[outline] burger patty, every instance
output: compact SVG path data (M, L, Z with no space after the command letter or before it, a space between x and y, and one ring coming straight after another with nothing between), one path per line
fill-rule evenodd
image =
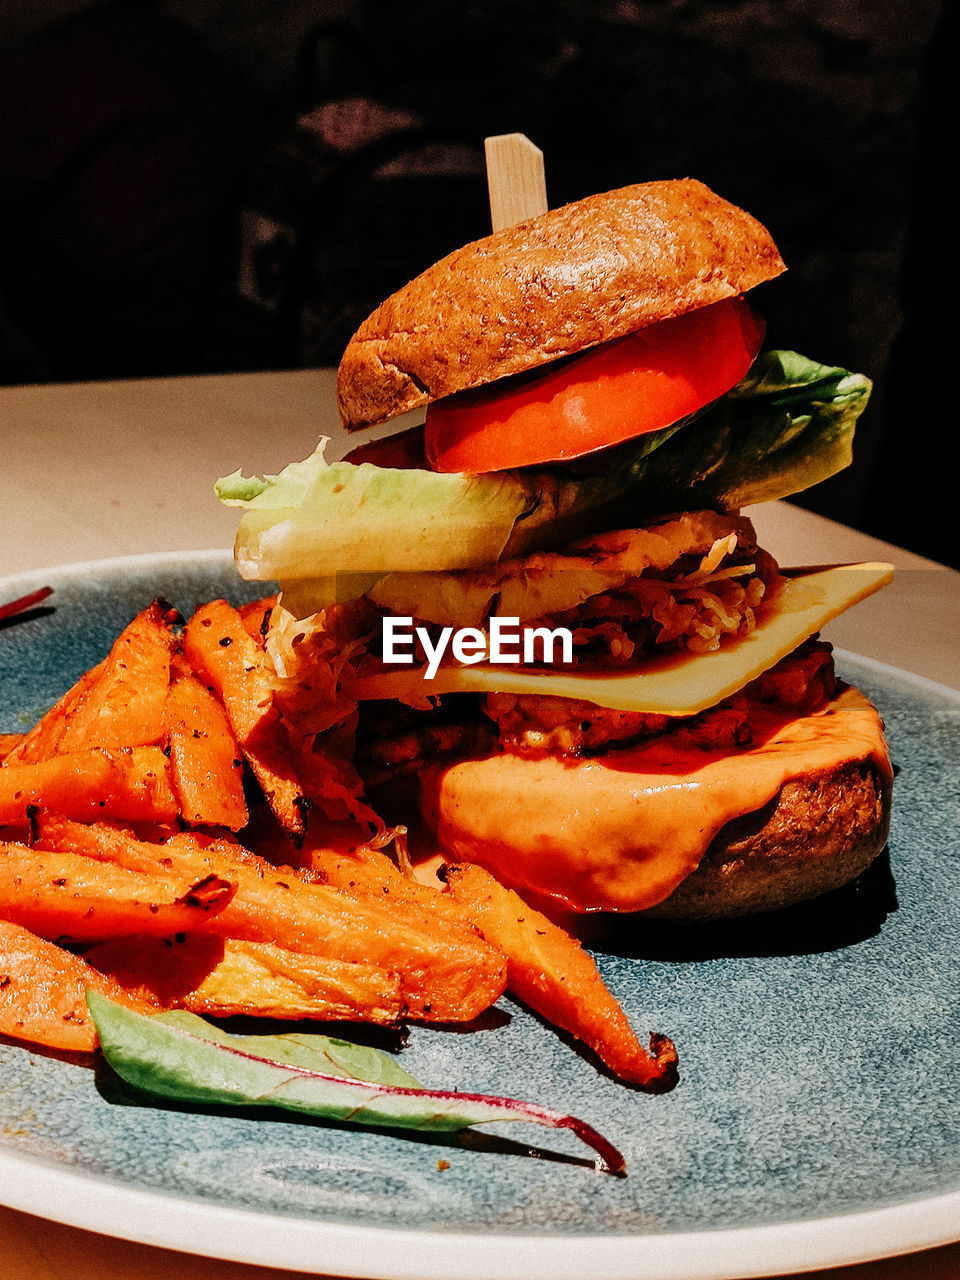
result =
M660 655L679 650L695 654L712 652L728 639L749 636L782 587L776 560L757 545L754 527L742 517L701 510L663 519L641 528L611 531L570 545L564 552L538 553L485 569L436 574L391 574L370 587L370 601L385 614L411 618L416 631L413 660L422 665L428 657L421 636L435 649L445 628L471 626L484 631L494 616L515 620L522 637L532 633L533 665L552 665L535 633L565 628L572 638L572 666L587 662L595 669L622 669L644 655ZM376 621L365 640L359 670L382 670L382 650Z
M654 919L699 921L749 915L779 909L838 888L860 875L882 851L888 837L890 785L869 761L851 762L832 770L806 775L785 783L776 799L759 811L731 820L714 838L699 865L662 903L640 914Z
M414 713L412 717L402 717L392 730L388 729L380 736L359 738L354 762L367 788L374 788L392 779L417 772L426 765L489 754L497 747L492 725L478 721L430 723L430 713Z
M750 710L753 701L771 703L802 716L818 709L836 693L838 687L830 645L812 639L745 688L743 692L694 717L680 719L657 714L614 711L586 701L535 695L489 694L478 703L471 697L445 698L437 709L421 712L395 703L370 703L361 705L355 764L368 787L375 787L394 777L417 772L426 765L488 755L498 749L522 754L593 755L613 747L621 747L669 729L682 732L685 741L706 750L734 750L748 747L753 740Z
M771 599L779 580L776 563L768 553L755 549L747 560L745 553L724 563L723 576L702 578L695 573L686 574L680 562L669 577L637 576L616 589L596 595L575 608L547 615L534 621L530 626L567 627L571 632L575 659L605 666L622 666L630 663L640 653L664 653L678 648L695 654L716 651L726 636L745 636L755 628L757 611Z
M554 697L497 693L484 696L483 709L497 725L500 745L506 750L557 754L573 756L598 753L612 746L622 746L666 730L676 720L663 714L610 710L586 701ZM707 749L733 749L749 746L752 740L749 712L751 700L769 702L804 715L822 706L836 692L837 684L830 645L817 641L810 641L747 686L743 692L684 722L686 740Z

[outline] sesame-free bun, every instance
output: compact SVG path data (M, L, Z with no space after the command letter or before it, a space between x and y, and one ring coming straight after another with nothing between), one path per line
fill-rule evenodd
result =
M524 371L745 292L781 273L785 268L771 236L758 221L692 178L639 184L582 199L473 242L443 258L389 298L361 325L345 350L338 374L338 400L342 419L349 430L380 422L436 399Z
M753 915L786 907L844 886L866 870L885 847L889 828L891 786L871 763L860 761L790 780L766 809L730 821L714 839L701 863L664 902L642 914L675 921L702 921Z
M787 781L775 797L760 809L734 816L715 834L698 866L658 905L637 911L634 918L694 922L758 915L811 899L847 884L868 868L885 846L889 829L891 781L872 761L858 760L811 772ZM457 805L453 820L462 833L446 851L452 860L481 862L509 885L513 866L521 864L525 849L510 850L508 837L492 852L486 841L471 846L470 833L479 823L476 812L483 806L501 815L515 798L494 789L497 776L495 761L481 761L489 769L491 788L485 796L477 787ZM566 876L553 882L553 871L563 860L556 855L563 828L547 831L548 815L558 807L554 796L544 798L543 843L550 846L534 887L516 881L514 886L540 904L553 900L564 910L572 906L559 886L568 884ZM632 851L626 846L621 863L611 862L606 873L615 887L623 874L632 877ZM630 800L631 777L624 773L621 809L625 833L636 814ZM575 794L580 762L567 762L566 786ZM616 887L610 892L622 913L634 910L628 898ZM437 796L426 796L428 820L436 814ZM443 785L438 769L426 786Z
M419 778L421 811L439 847L451 860L478 861L521 892L570 912L644 913L661 919L706 920L762 913L821 895L856 878L884 848L889 827L892 774L881 718L867 698L850 685L818 711L770 723L757 705L757 740L742 748L709 750L683 743L682 728L594 755L563 758L544 753L503 752L424 770Z

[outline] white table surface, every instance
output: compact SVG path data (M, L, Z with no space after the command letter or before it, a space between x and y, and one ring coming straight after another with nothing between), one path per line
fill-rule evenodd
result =
M0 575L23 574L29 579L50 566L121 555L226 547L232 543L237 513L219 507L211 489L215 477L241 467L248 474L274 471L311 453L320 434L332 435L331 459L346 450L333 402L333 375L328 369L297 372L0 389ZM841 646L960 689L960 574L784 502L750 509L762 542L785 565L888 559L898 570L892 585L830 625L824 635ZM186 1255L95 1235L0 1208L0 1280L130 1280L137 1276L155 1280L273 1280L289 1273ZM847 1280L960 1280L960 1244L817 1275Z

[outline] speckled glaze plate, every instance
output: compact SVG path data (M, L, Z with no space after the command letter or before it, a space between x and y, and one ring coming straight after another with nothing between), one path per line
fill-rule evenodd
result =
M673 1093L655 1098L622 1087L536 1019L506 999L471 1033L415 1028L403 1053L404 1065L427 1084L524 1096L584 1117L625 1151L629 1173L621 1180L597 1173L568 1135L505 1125L463 1139L411 1138L286 1119L187 1111L135 1102L106 1072L10 1044L0 1044L0 1201L38 1215L147 1243L265 1265L362 1277L561 1280L598 1275L610 1280L752 1276L853 1262L960 1238L960 1019L960 696L926 681L846 654L839 663L883 708L898 773L889 853L857 885L805 908L745 926L611 936L597 961L637 1028L668 1032L681 1052L682 1079ZM90 564L0 582L0 601L49 582L54 605L0 629L0 732L22 729L107 648L118 630L154 595L163 594L183 611L214 595L244 596L226 554L198 554Z

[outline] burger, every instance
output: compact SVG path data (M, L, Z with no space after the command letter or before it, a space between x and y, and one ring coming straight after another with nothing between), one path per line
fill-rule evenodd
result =
M338 407L353 432L425 406L425 423L328 463L323 442L311 457L263 480L236 473L218 482L220 499L244 507L235 550L241 576L281 583L268 638L282 714L320 758L336 760L339 796L423 831L426 847L454 860L479 862L536 903L562 913L641 913L678 920L714 919L772 910L827 892L856 878L882 851L888 830L892 774L879 713L857 689L839 680L821 627L890 579L887 564L782 568L760 547L744 506L797 493L849 464L854 426L869 397L869 379L789 352L763 349L764 323L750 296L785 270L770 234L755 219L694 180L643 183L556 208L454 251L384 302L350 339L338 371Z

